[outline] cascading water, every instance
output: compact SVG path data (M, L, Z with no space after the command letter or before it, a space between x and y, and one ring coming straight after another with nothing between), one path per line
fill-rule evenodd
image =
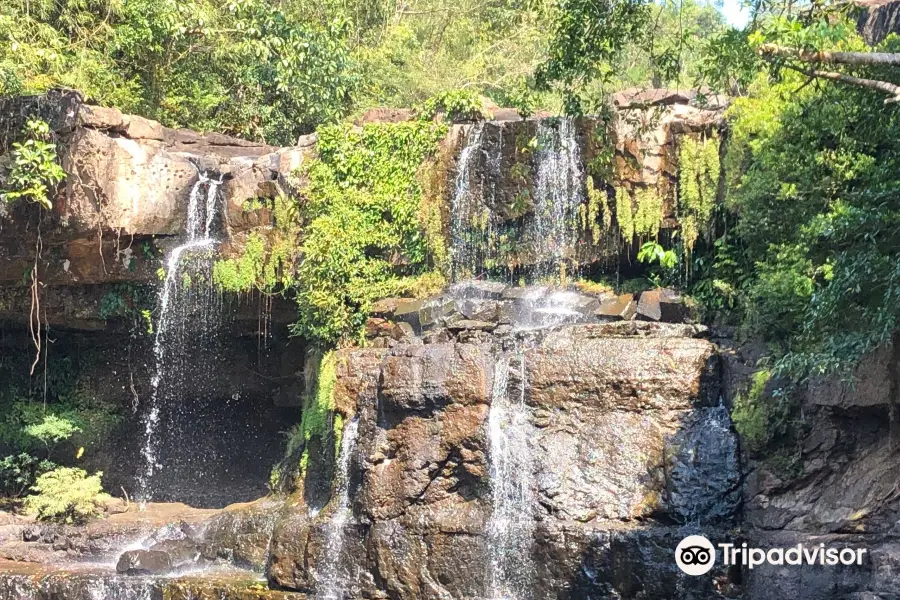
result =
M532 236L534 247L535 261L542 275L553 274L562 262L569 258L579 239L578 222L578 209L584 200L585 180L574 122L566 117L558 120L541 120L538 126L538 151L536 155L535 192L534 202L535 208Z
M465 274L474 274L478 267L482 244L479 233L483 233L483 227L478 223L486 214L483 201L473 188L477 158L482 151L482 142L484 131L484 122L479 122L474 125L468 134L465 145L458 159L454 193L451 204L451 245L453 278L457 279Z
M580 237L579 210L586 200L586 177L575 123L570 117L538 120L535 140L537 148L529 162L517 162L504 173L503 125L479 123L471 128L457 162L457 171L451 205L451 237L452 275L454 281L480 274L486 268L502 264L503 259L524 260L533 267L532 276L537 279L555 276L561 264L573 259ZM516 188L514 169L533 167L531 187ZM522 216L523 206L532 208Z
M217 242L213 235L219 204L219 188L222 181L200 172L189 197L185 242L172 250L166 262L166 273L160 296L159 311L154 346L156 369L151 381L151 394L149 408L144 419L144 442L141 452L144 467L138 475L136 498L144 504L153 498L153 481L162 465L159 454L159 431L164 412L178 401L185 378L195 377L186 370L189 364L196 366L200 348L208 347L209 336L214 335L219 313L219 298L210 284L213 250Z
M355 452L358 429L358 419L354 418L344 428L337 468L336 485L335 510L327 523L325 545L320 567L316 572L317 593L316 598L320 600L341 600L344 595L344 578L341 568L344 563L342 559L345 537L344 527L351 516L349 493L349 476L351 460Z
M525 403L526 377L526 364L524 352L519 350L514 357L519 364L518 385L510 392L510 370L514 361L509 354L502 355L496 364L488 424L489 454L489 471L491 486L492 514L487 526L490 563L488 587L488 595L491 600L524 600L527 596L533 570L531 554L535 522L532 512L535 498L533 466L533 454L529 442L534 437L529 412Z

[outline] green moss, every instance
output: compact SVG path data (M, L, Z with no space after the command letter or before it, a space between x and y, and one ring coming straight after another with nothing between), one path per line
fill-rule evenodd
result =
M238 256L217 261L213 269L213 283L222 290L237 293L246 293L254 290L269 293L290 289L294 283L295 265L298 257L297 242L300 232L299 212L297 200L289 196L279 195L272 201L274 226L266 232L256 231L250 233Z
M330 431L334 406L334 389L336 381L336 359L334 351L324 353L319 365L316 390L314 394L307 398L304 403L301 427L303 439L307 443L313 436L324 438Z
M757 453L763 450L773 437L773 409L765 395L765 389L771 377L771 372L764 368L753 375L748 389L745 393L736 395L731 414L735 427L745 448L752 453Z
M335 456L339 456L341 448L343 432L344 418L340 413L335 413L333 421L333 431L335 447Z
M616 204L616 221L622 238L626 244L631 244L635 234L633 215L632 202L629 192L623 187L618 187L615 194Z
M336 355L332 350L324 354L318 362L317 369L315 392L304 398L301 422L290 431L285 457L288 459L293 456L302 448L298 467L301 477L305 476L310 462L309 443L314 437L324 441L331 435L337 433L338 421L342 422L342 416L334 413L334 391L336 380Z
M587 202L579 207L579 214L583 229L591 234L591 238L594 244L598 244L603 234L611 230L612 220L612 212L609 202L608 195L605 190L596 188L592 177L587 177Z
M678 214L682 229L682 238L685 255L689 256L699 236L711 237L714 211L720 177L719 143L718 136L713 134L704 139L685 136L682 140L679 155L679 185Z
M663 215L663 201L654 186L635 191L635 199L637 207L633 217L634 227L635 233L639 236L647 238L657 238Z

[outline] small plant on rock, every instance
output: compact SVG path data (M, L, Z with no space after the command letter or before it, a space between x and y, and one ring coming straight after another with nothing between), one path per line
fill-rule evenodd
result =
M25 499L25 508L36 515L38 520L70 524L84 522L91 518L101 516L104 503L109 499L109 495L103 492L101 479L102 471L90 476L83 469L60 467L39 476L32 489L36 494Z
M48 124L40 120L29 120L23 132L27 139L23 142L13 144L12 164L4 186L4 190L0 195L3 201L11 203L21 199L38 203L48 209L52 209L51 192L65 177L65 173L59 164L55 144L50 141L50 133Z

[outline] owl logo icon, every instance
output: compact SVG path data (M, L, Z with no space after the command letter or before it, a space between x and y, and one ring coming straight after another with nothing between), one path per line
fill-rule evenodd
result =
M676 563L681 570L688 575L697 576L702 575L710 571L715 563L715 549L711 542L705 537L697 535L692 535L683 539L676 548L675 553Z

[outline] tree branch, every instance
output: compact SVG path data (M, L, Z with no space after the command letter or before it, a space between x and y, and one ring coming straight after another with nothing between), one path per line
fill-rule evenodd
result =
M797 59L809 63L816 63L839 64L855 66L888 65L896 66L900 65L900 53L864 52L840 52L822 51L816 52L787 47L782 47L775 44L764 44L759 49L759 54L765 58L777 57Z
M860 78L842 73L805 69L791 65L784 65L786 67L811 77L835 81L879 91L889 94L890 98L885 99L884 104L900 103L900 86L882 81Z

